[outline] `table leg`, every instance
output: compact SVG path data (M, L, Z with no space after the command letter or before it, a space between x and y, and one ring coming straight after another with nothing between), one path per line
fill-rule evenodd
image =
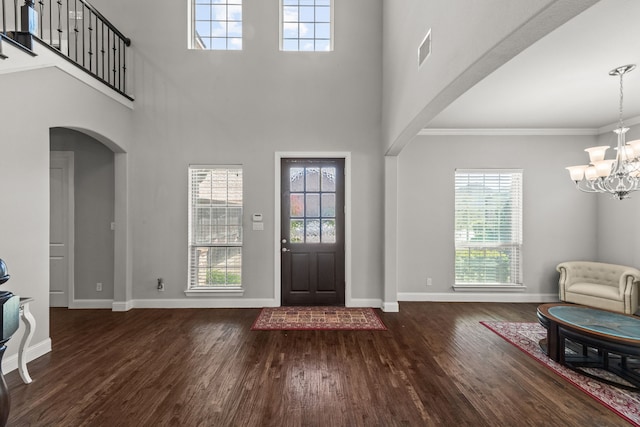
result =
M31 340L35 331L35 327L36 325L34 316L31 313L29 307L29 302L22 304L20 312L21 318L25 324L25 331L20 343L18 354L18 367L19 373L24 383L28 384L32 382L32 380L27 369L26 351L27 351Z

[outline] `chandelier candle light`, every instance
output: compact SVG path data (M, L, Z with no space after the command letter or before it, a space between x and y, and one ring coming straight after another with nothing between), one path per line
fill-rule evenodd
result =
M605 153L609 146L598 146L585 149L589 154L590 165L571 166L566 168L569 172L572 179L580 191L594 193L607 193L620 200L628 198L630 193L640 189L640 140L635 140L625 144L625 133L630 129L623 126L623 75L635 69L635 63L616 68L608 73L612 76L620 76L619 127L613 131L617 134L617 150L615 159L605 159Z

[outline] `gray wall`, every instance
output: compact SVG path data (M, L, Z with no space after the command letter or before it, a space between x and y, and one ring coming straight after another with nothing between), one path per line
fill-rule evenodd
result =
M82 133L73 130L61 128L53 128L50 132L50 146L52 151L74 151L75 209L75 284L74 295L75 299L113 299L114 271L114 234L110 227L114 219L114 153L101 143ZM95 291L97 282L104 284L102 292Z
M383 160L380 133L382 70L382 2L367 0L339 1L335 3L335 51L330 53L280 52L278 45L278 0L249 0L244 3L244 31L243 52L187 51L187 2L123 1L102 0L92 3L107 16L114 16L115 25L133 39L133 61L135 103L133 113L135 142L130 151L130 188L131 192L133 299L185 300L184 292L187 286L187 169L189 164L242 164L245 172L245 230L243 268L244 299L262 301L274 298L274 218L275 183L274 153L278 151L344 151L352 153L353 245L352 296L357 299L378 300L382 297ZM252 231L249 226L251 213L263 213L265 221L265 231ZM156 292L157 277L165 278L166 292Z
M564 166L575 164L583 149L595 143L595 137L573 136L419 136L399 155L398 202L398 276L400 299L478 300L488 297L454 292L451 288L454 282L454 174L455 168L523 168L524 183L523 218L523 269L527 296L517 295L521 300L536 300L557 292L557 274L554 267L560 262L571 259L594 259L596 255L596 196L579 192L574 187ZM426 277L432 277L434 286L426 287Z

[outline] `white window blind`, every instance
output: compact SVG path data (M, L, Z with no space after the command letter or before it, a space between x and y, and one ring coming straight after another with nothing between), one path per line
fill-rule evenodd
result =
M242 225L243 211L243 175L241 167L191 166L189 172L189 289L200 289L241 287L241 280L243 229Z
M522 285L521 255L522 241L522 170L470 170L455 171L455 285L477 284L494 285Z

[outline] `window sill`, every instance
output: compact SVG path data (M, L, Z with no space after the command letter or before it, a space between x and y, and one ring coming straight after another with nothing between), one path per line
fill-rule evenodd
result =
M526 290L526 286L522 285L500 284L457 284L453 285L453 289L458 292L522 292Z
M245 290L241 287L227 287L225 288L215 288L193 289L189 289L185 291L185 295L191 297L221 296L243 296Z

